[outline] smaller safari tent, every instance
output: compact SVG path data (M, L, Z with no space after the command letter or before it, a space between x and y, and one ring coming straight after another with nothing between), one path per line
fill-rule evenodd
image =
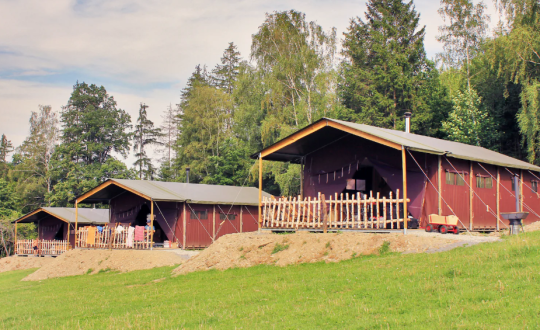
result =
M459 218L459 227L471 230L497 230L507 228L509 223L501 218L501 212L516 212L516 195L520 211L530 213L524 223L540 220L540 195L537 190L540 179L540 167L481 147L395 130L323 118L251 156L259 159L259 175L262 176L263 160L297 163L301 165L301 193L299 197L275 199L261 198L261 219L263 228L286 228L291 227L321 230L326 227L336 229L395 229L407 227L407 219L413 217L419 220L421 226L426 226L431 214L447 216L454 215ZM520 183L516 192L513 181Z
M75 246L74 233L76 218L76 212L75 208L52 207L42 207L21 217L13 222L17 232L17 224L22 223L36 223L38 234L38 240L16 240L16 254L58 255ZM82 208L78 210L78 221L79 225L103 225L109 222L109 209L98 209ZM34 246L37 246L36 251L34 251Z
M109 246L113 248L139 248L146 249L166 243L184 248L203 248L208 246L216 239L226 234L232 233L254 231L258 229L258 214L257 209L259 202L257 188L155 181L139 180L110 179L75 199L76 209L80 203L104 203L109 205L110 213L110 226L121 224L123 229L130 226L145 226L144 244L126 245L127 237L111 237L112 242ZM86 241L83 230L77 226L77 247L84 245ZM262 193L266 198L271 196L266 193Z

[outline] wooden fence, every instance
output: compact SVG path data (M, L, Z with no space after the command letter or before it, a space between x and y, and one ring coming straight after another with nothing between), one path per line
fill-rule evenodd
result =
M262 227L270 229L275 228L283 229L287 228L321 229L331 229L335 230L352 229L399 229L404 220L403 211L403 199L399 199L399 189L394 199L391 192L388 198L381 198L378 192L375 198L371 192L369 197L358 194L349 197L348 193L327 198L319 193L318 198L305 197L302 201L300 197L263 198L262 202L263 212L263 218Z
M151 245L151 234L152 230L144 230L144 239L141 241L132 240L132 244L129 243L128 238L128 232L127 227L120 233L116 232L116 227L103 227L102 233L96 230L94 239L88 240L88 227L83 227L78 229L77 241L76 242L76 247L85 248L101 248L124 249L150 249Z
M70 247L68 240L37 240L17 240L16 249L16 254L23 255L53 255L51 256L59 255L67 251ZM34 246L38 247L34 250Z

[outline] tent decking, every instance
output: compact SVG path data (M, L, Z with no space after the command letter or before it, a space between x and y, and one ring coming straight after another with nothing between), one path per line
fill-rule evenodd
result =
M390 198L382 197L378 194L374 196L362 196L358 193L349 197L349 195L337 194L327 197L320 194L315 198L307 197L302 200L300 197L275 199L263 198L262 205L263 218L262 229L291 229L329 230L362 230L385 229L396 229L403 228L404 218L404 200L399 198L399 189L394 199L391 193Z

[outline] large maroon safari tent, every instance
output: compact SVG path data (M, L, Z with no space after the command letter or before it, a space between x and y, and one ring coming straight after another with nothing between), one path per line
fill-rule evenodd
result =
M460 226L473 230L494 230L507 228L508 223L499 216L501 212L515 212L515 192L512 187L513 178L519 180L520 208L530 214L524 222L529 223L540 220L540 196L538 192L538 183L540 176L540 167L481 147L424 136L406 132L324 118L251 156L265 160L296 163L302 166L302 189L301 198L309 197L315 199L322 193L328 196L346 194L353 195L357 193L388 196L390 192L403 191L403 166L405 162L409 215L420 220L421 227L426 225L430 214L449 215L456 214L460 220Z

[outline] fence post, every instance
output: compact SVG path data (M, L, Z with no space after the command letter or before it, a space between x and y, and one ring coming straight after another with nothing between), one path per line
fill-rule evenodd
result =
M322 211L323 229L323 233L327 233L327 206L325 196L324 194L321 195Z

